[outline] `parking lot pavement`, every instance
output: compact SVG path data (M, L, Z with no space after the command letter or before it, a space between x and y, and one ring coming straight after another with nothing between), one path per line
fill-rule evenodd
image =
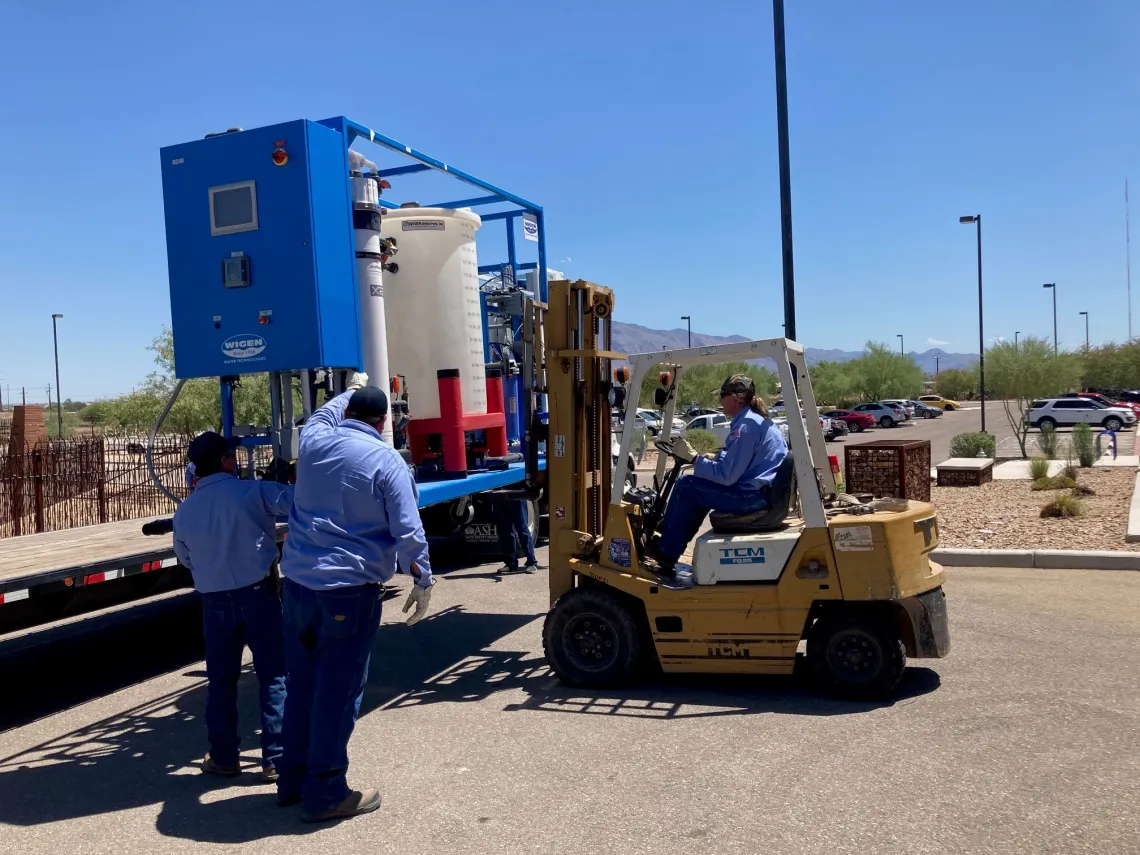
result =
M24 853L181 853L225 843L244 853L561 853L1063 853L1137 852L1135 820L1140 788L1140 642L1140 574L951 568L947 584L954 642L950 658L910 667L894 704L849 704L819 698L792 679L670 679L628 690L589 692L564 688L548 673L541 655L540 629L547 602L545 574L497 579L484 567L450 573L435 592L432 616L411 629L397 622L399 599L388 604L351 753L350 783L380 786L385 800L380 812L332 826L305 826L250 774L234 783L201 776L195 765L204 753L202 669L196 661L128 685L115 678L144 639L108 632L0 655L8 730L0 734L0 833L7 851ZM23 667L65 685L97 655L113 693L103 695L89 684L41 719L32 684L12 685L12 669ZM256 700L252 677L245 677L241 701L244 733L251 736ZM185 638L164 638L149 627L146 646L185 645ZM192 609L186 597L171 608ZM255 763L251 739L244 758Z
M842 466L844 446L885 439L928 439L931 443L931 461L934 466L950 457L950 442L955 435L980 429L981 405L976 402L965 403L963 409L945 413L941 416L931 420L916 418L892 428L872 428L859 433L849 433L838 441L827 444L829 454L838 454ZM1012 442L1015 450L1010 456L1016 453L1016 442L1002 403L991 401L986 404L987 432L994 435L999 444Z

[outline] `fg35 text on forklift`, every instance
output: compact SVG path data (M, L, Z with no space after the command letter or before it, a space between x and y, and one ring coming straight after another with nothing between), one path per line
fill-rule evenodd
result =
M625 357L610 350L614 293L590 282L551 282L546 325L546 380L549 393L548 476L550 519L550 609L543 630L545 655L558 676L569 684L592 687L627 683L646 666L658 665L664 672L791 674L802 640L812 675L828 690L852 698L889 697L903 673L907 657L944 657L950 650L942 567L928 558L938 541L934 507L926 503L890 499L865 504L836 494L802 345L782 338L629 356L630 375L619 461L630 452L642 379L658 365L667 368L670 377L658 396L664 408L664 435L669 437L678 379L689 365L758 358L774 359L783 389L799 388L804 418L788 413L789 454L773 485L770 511L744 517L713 513L712 530L697 538L692 574L662 574L643 557L646 544L659 525L682 463L659 454L653 485L630 489L622 466L614 478L611 450L612 361Z

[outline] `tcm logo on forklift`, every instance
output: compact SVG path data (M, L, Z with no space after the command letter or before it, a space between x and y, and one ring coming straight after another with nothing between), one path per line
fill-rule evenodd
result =
M221 349L224 355L232 359L240 360L249 359L262 353L266 348L266 341L262 336L251 334L239 334L226 339L221 345Z
M723 548L719 550L721 554L719 563L723 565L746 564L765 563L764 548L760 547L737 547L733 548Z

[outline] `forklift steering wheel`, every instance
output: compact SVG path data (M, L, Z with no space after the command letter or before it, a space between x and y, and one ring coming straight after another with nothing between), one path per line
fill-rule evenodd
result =
M642 529L646 542L652 537L663 518L669 497L683 467L685 462L673 456L673 467L665 473L664 478L654 503L644 517Z

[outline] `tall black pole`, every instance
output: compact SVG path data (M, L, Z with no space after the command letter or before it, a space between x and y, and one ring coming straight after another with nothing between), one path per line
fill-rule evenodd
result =
M691 316L682 316L682 319L686 320L687 324L687 339L688 343L687 346L691 349Z
M1086 310L1078 314L1085 316L1086 336L1086 355L1090 349L1089 326L1089 314Z
M59 439L63 439L62 424L62 415L60 390L58 348L57 325L57 320L63 315L52 314L53 326L53 341L55 360L56 392L57 406L57 426Z
M784 295L785 337L797 340L795 312L794 277L789 145L784 7L783 0L773 0L774 45L779 165L783 282Z
M979 391L981 406L980 429L982 433L986 432L984 357L983 295L982 256L982 219L981 214L976 214L977 238L978 295L979 313Z

